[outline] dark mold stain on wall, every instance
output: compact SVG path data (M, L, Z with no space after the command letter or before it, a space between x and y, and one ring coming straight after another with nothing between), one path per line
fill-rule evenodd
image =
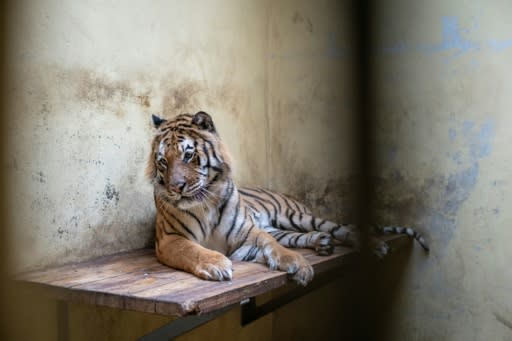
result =
M79 85L77 93L78 98L86 102L92 103L96 103L99 105L105 104L106 102L115 100L121 102L125 101L130 98L134 98L138 97L134 94L127 81L123 80L112 80L108 79L104 76L85 70L81 70L76 73L75 78L76 76Z
M303 15L298 11L296 11L293 16L292 20L294 24L303 25L304 28L310 33L314 32L313 31L313 25L311 20L307 17Z
M105 186L102 192L97 194L97 198L94 203L102 212L106 212L107 210L112 209L118 206L120 198L120 190L113 184L111 182L110 178L107 178Z
M104 194L106 198L107 199L116 203L116 205L119 201L120 195L119 191L115 186L111 184L109 180L108 180L107 184L105 187Z
M71 69L62 68L56 66L49 67L44 72L47 77L55 82L62 88L68 89L77 100L101 111L105 110L114 112L119 117L124 116L124 112L119 106L124 103L131 103L139 105L143 111L151 107L151 89L135 90L131 80L139 80L142 76L137 74L131 75L130 78L116 79L107 75L83 68Z
M126 116L127 104L137 105L143 114L156 113L166 117L171 117L181 113L208 110L212 107L220 108L223 112L237 117L249 100L248 89L241 89L232 83L229 76L215 86L207 84L204 80L189 79L177 76L173 73L165 73L156 78L150 79L142 73L135 72L129 75L123 75L124 78L117 78L98 72L84 68L69 69L56 66L50 66L44 70L34 70L34 74L38 72L45 81L39 85L38 92L45 92L49 85L57 85L59 95L72 96L83 105L97 113L111 113L121 120ZM39 127L48 130L49 124L48 120L52 111L50 95L46 94L47 99L42 105L40 112L40 122Z
M163 112L166 117L170 117L193 110L199 107L199 95L202 89L201 85L197 82L191 81L185 81L178 85L169 87L168 91L165 92L163 100Z
M320 180L304 173L299 175L294 175L284 187L288 189L285 194L303 203L312 210L313 215L341 223L355 223L356 206L355 197L357 187L357 176L351 176L335 179L330 179Z
M250 97L248 93L249 89L242 89L231 83L229 79L214 86L208 86L206 83L195 80L188 79L176 80L171 74L162 78L162 93L163 97L162 106L162 115L165 117L171 117L183 113L193 113L202 110L208 111L215 118L216 112L210 108L219 108L223 114L228 114L235 119L239 118L240 113L244 111L246 105Z
M144 107L149 108L151 106L150 99L149 95L140 95L136 97L138 97L140 101L140 105L142 105Z
M32 180L43 184L47 182L47 180L46 175L41 171L39 171L32 175Z

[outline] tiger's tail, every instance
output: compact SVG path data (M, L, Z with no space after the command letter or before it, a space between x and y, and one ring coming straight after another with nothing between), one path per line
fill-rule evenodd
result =
M384 226L372 226L378 234L391 235L389 234L395 235L404 234L415 239L421 246L425 251L429 252L430 248L426 240L420 233L413 229L409 227Z

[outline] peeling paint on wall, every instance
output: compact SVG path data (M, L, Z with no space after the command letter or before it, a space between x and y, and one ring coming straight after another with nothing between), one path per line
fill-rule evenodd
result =
M445 52L451 52L449 59L455 58L471 52L480 52L484 51L493 52L501 52L512 47L512 39L498 40L492 38L484 40L473 38L476 34L480 27L475 17L469 26L461 26L459 17L451 16L443 16L440 20L440 27L441 35L439 43L426 43L420 42L410 43L402 41L381 47L377 50L377 54L392 55L414 52L419 53L429 54Z
M383 193L387 195L380 196L378 202L379 211L386 223L400 224L402 219L406 222L415 223L424 230L427 235L434 240L436 247L442 250L448 246L457 228L457 216L463 204L468 200L479 180L480 170L480 160L490 155L492 151L492 144L495 133L495 125L493 120L487 119L480 124L469 120L452 120L453 127L447 128L447 134L451 143L461 147L446 154L455 165L456 171L447 175L440 175L422 180L406 178L400 169L390 170L392 176L388 178L381 178L378 182L378 193Z
M400 286L400 294L392 301L396 306L386 322L389 340L434 339L461 340L476 339L509 339L510 330L506 325L506 313L501 322L493 312L509 312L512 303L507 294L512 283L508 261L511 255L507 244L512 236L509 227L512 215L506 211L512 199L511 175L512 154L509 147L512 142L508 129L512 124L509 113L512 87L508 62L511 57L511 24L502 15L511 11L510 3L495 3L491 6L485 1L438 1L412 4L404 1L394 1L378 5L378 49L375 57L377 74L376 81L377 140L379 164L378 181L378 215L385 223L410 225L419 229L431 244L431 251L427 258L415 247Z

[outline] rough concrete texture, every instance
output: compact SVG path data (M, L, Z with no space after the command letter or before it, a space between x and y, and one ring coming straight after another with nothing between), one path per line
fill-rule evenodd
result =
M269 184L271 188L290 194L309 205L317 215L340 221L354 211L352 177L355 171L353 159L354 123L354 98L351 24L348 2L332 1L290 1L272 2L269 21L268 78L268 152L270 175Z
M349 84L350 62L346 50L349 45L346 20L338 20L341 5L331 0L318 3L230 1L204 2L157 1L148 5L134 1L112 4L93 1L44 1L15 2L9 8L9 109L7 171L11 179L9 221L13 251L20 250L19 245L24 244L23 252L14 252L11 261L17 270L79 260L152 244L154 211L151 188L143 176L152 133L150 118L152 113L166 117L201 110L211 113L233 156L236 178L240 184L269 187L292 194L330 218L341 218L339 213L351 206L340 199L339 192L349 192L350 152L335 158L337 145L350 143L352 90Z
M512 57L512 23L506 19L512 8L511 3L498 1L433 1L427 2L389 1L379 6L376 30L378 36L374 58L378 70L376 87L377 93L376 109L378 114L377 135L380 168L378 174L379 214L383 222L409 224L423 230L431 243L431 253L427 259L419 252L414 252L400 283L400 294L396 296L393 309L388 315L386 331L389 340L510 340L512 321L512 279L508 260L512 255L507 243L512 238L510 203L512 199L512 156L510 127L512 123L510 95L512 89L510 61Z
M23 252L16 253L12 260L18 269L78 260L151 244L154 214L152 190L144 178L144 169L152 133L150 114L155 113L165 117L184 112L207 111L213 115L222 135L232 148L238 178L245 182L266 185L267 168L264 145L265 137L265 86L266 8L262 3L230 1L206 4L197 2L154 2L150 5L136 2L110 4L93 1L48 1L15 2L10 8L9 23L10 64L8 106L13 114L8 117L9 140L7 161L8 175L11 179L9 224L13 233L9 244L17 251L23 243Z
M337 1L195 1L116 2L44 0L17 2L9 8L9 105L7 171L11 180L10 199L11 262L19 269L62 263L147 245L152 240L154 212L151 189L143 177L151 136L150 114L155 113L165 117L188 111L204 110L212 114L221 135L230 147L235 164L236 179L243 185L267 186L292 194L305 201L322 216L337 218L350 209L352 101L350 44L346 3ZM75 304L70 307L70 334L72 340L133 340L170 320L162 317ZM285 328L287 317L295 313L298 321L305 319L298 308L283 315L266 317L245 328L240 328L238 309L185 336L182 340L211 338L268 340L274 335L294 334ZM38 323L28 330L23 322L35 318L16 300L11 326L25 338L54 339L56 320L51 311L55 304L28 293L23 298L37 307ZM321 300L309 299L307 306L321 312L326 295L338 289L318 293ZM336 324L337 310L329 319L322 314L308 315L310 321L322 320L323 325ZM325 329L322 335L339 335L340 331ZM339 144L347 145L342 156L337 153ZM314 329L309 328L308 336L314 337Z
M151 243L153 211L150 188L142 177L151 134L150 113L169 116L182 111L205 110L211 112L235 159L237 178L244 185L264 185L293 194L309 203L318 213L335 219L350 211L352 95L349 26L342 2L274 1L169 1L108 3L93 1L60 2L48 0L17 2L9 11L9 94L9 153L6 165L10 180L10 247L18 251L12 261L19 269L76 260ZM386 340L510 340L512 321L512 276L509 268L512 213L507 209L512 199L512 144L510 108L512 43L511 5L504 1L444 1L414 2L394 0L378 3L375 46L378 171L378 214L382 222L416 226L430 240L432 251L427 258L417 247L399 265L398 288L394 288L379 334ZM316 335L306 323L337 326L340 306L332 304L324 311L326 297L335 297L336 287L317 292L318 301L309 298L254 324L249 332L239 329L236 312L199 329L183 339L222 334L232 338L268 339L272 327L272 338ZM133 339L168 320L151 316L76 305L71 310L71 333L78 339ZM43 339L54 336L52 309L43 306L31 333ZM22 332L29 317L18 322Z

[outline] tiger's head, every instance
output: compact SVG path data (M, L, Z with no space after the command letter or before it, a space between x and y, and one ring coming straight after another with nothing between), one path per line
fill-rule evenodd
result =
M157 130L152 143L152 149L147 168L147 175L155 186L155 196L159 196L164 201L181 209L187 209L208 201L218 201L220 197L219 192L230 178L231 174L231 163L228 153L217 132L210 114L200 111L194 115L188 114L182 114L168 120L152 115L154 126Z

